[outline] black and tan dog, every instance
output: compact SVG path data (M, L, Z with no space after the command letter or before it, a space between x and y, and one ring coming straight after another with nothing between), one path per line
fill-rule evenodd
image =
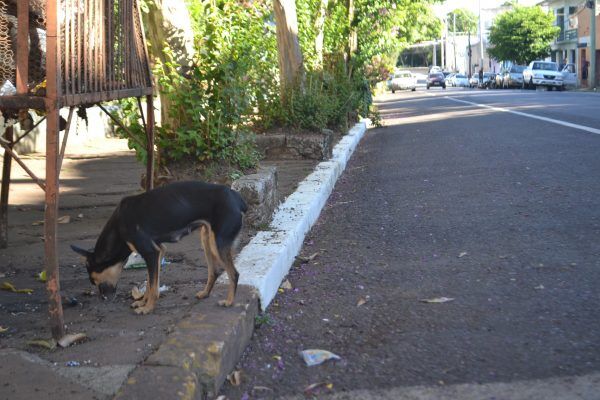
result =
M159 280L161 261L166 249L162 243L169 242L176 242L193 231L200 229L200 237L208 265L208 280L204 289L195 295L200 299L208 297L214 285L220 266L227 271L229 279L227 299L218 303L224 306L231 306L234 300L239 276L233 262L232 247L242 225L242 213L247 212L247 207L241 196L227 186L198 182L177 182L137 195L123 198L104 227L93 250L88 251L71 245L74 251L86 258L86 265L91 283L98 287L99 294L103 296L114 294L123 267L132 251L139 253L147 263L148 279L148 287L142 299L131 304L137 314L146 314L153 310L159 295Z

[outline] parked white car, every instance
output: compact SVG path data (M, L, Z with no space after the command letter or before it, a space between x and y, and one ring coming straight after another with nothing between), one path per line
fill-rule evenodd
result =
M469 87L473 88L477 87L479 82L479 78L477 73L473 73L470 79L469 80Z
M557 63L548 61L532 61L529 65L523 72L523 88L536 88L539 86L546 86L550 91L553 87L561 91L563 88L563 74L559 71Z
M458 87L469 87L469 80L466 75L462 74L456 74L453 78L453 86Z
M409 71L396 71L393 75L388 81L388 87L394 94L396 90L404 90L409 89L415 92L416 88L416 77Z

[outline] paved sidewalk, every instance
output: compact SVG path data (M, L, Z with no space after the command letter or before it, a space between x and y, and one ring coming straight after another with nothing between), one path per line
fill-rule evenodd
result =
M161 281L169 290L163 293L154 313L140 318L129 309L131 289L145 280L145 270L124 270L116 299L111 302L100 301L94 293L80 258L68 248L71 243L92 247L104 224L121 198L140 191L139 182L143 168L121 140L114 139L103 149L66 156L61 175L60 216L67 217L69 222L59 225L59 245L61 286L67 333L87 333L88 340L65 349L57 350L32 345L31 341L49 338L44 284L36 280L36 275L44 269L43 228L43 193L14 163L10 199L9 222L9 248L0 251L0 282L9 282L17 288L33 288L33 293L25 294L0 291L0 326L7 330L0 334L0 399L20 400L42 396L48 399L106 399L115 397L127 399L146 398L201 398L214 396L245 348L252 334L259 304L257 294L251 286L240 285L234 307L224 309L215 303L225 295L226 285L217 285L211 298L197 302L194 295L206 282L205 261L196 237L192 234L176 244L169 245ZM298 183L317 165L314 161L273 161L278 167L280 199L295 191ZM44 176L44 158L38 155L26 156L28 165L40 176ZM255 232L246 230L243 242L247 242Z

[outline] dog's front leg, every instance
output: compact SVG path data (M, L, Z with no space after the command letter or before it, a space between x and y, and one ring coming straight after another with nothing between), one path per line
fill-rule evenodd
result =
M165 247L161 245L158 250L149 254L142 254L142 255L146 262L148 270L148 285L144 297L140 301L141 303L133 310L138 314L147 314L152 312L159 297L160 275L161 261L165 251Z

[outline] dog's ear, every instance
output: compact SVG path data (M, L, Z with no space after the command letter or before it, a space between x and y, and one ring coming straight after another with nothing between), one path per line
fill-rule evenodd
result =
M94 254L93 253L92 251L85 250L77 246L73 245L70 245L71 249L78 254L86 258L87 258Z

